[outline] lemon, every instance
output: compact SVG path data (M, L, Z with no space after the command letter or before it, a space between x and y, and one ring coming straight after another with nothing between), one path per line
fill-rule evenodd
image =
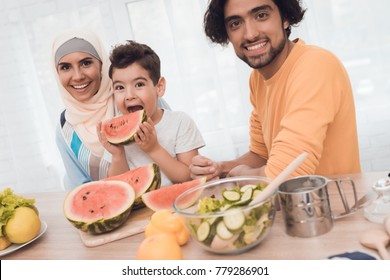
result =
M10 242L18 244L27 242L31 240L38 235L41 226L41 222L38 215L32 208L26 207L18 207L15 211L13 216L7 223L5 227L5 233L7 237Z

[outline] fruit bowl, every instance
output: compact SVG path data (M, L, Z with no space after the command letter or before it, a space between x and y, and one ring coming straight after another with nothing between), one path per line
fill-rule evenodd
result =
M244 252L254 247L263 241L269 233L274 221L276 210L276 190L271 196L264 200L253 204L251 202L268 184L271 180L264 177L253 176L251 177L232 177L208 182L197 187L189 190L180 195L174 202L174 210L185 217L186 223L191 233L193 240L203 248L211 252L221 254L236 254Z

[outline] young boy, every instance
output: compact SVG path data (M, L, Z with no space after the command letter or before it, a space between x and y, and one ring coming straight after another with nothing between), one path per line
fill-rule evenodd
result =
M206 145L194 121L185 112L176 112L162 109L158 107L158 98L164 96L166 85L165 78L160 75L160 59L149 46L132 41L126 43L114 47L110 55L111 65L109 69L109 76L112 80L115 102L118 109L122 114L144 109L148 117L146 122L141 124L135 136L135 142L125 146L116 146L108 143L103 132L101 122L98 126L98 133L100 141L107 151L112 154L112 160L109 170L109 176L121 174L133 168L145 165L155 162L160 168L162 177L162 186L190 180L189 164L194 156L198 155L198 149Z

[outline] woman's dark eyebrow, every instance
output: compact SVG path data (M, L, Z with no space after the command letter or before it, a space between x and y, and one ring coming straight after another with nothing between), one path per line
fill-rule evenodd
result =
M78 62L81 63L85 61L93 60L93 58L91 57L86 57L82 59Z
M271 11L273 10L271 6L266 4L259 6L254 8L250 10L248 14L255 14L259 12L260 11ZM227 16L224 20L224 22L226 25L229 21L241 18L241 17L237 15L233 15L228 17Z
M65 65L69 65L71 63L65 62L59 62L57 66Z
M94 59L91 57L87 57L82 59L78 62L81 63L85 62L83 61L88 61ZM61 65L61 66L64 65L69 65L72 63L66 62L59 62L57 66L57 67Z
M56 68L57 70L63 67L69 67L71 64L67 62L61 62L57 64Z

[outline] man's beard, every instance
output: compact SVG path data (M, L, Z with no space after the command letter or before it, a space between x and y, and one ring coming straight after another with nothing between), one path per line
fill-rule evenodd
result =
M283 50L286 44L287 40L288 39L284 36L281 42L275 47L271 47L270 51L268 53L260 55L255 57L251 57L250 59L244 55L240 57L239 55L239 58L249 65L252 68L256 69L260 69L270 64Z

